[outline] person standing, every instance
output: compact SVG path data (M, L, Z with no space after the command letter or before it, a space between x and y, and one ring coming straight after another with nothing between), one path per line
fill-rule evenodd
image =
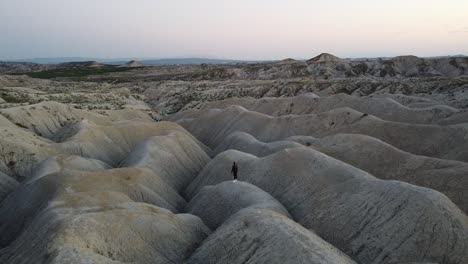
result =
M238 168L237 164L234 160L231 170L231 174L232 174L234 178L233 182L237 182L237 178Z

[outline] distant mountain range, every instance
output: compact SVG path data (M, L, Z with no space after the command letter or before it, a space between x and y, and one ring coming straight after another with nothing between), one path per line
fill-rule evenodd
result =
M136 58L132 57L126 58L103 58L81 57L56 57L54 58L32 58L26 59L0 60L4 62L19 62L23 63L25 62L41 64L57 64L71 62L85 62L94 61L100 63L115 65L122 65L127 63L130 61L137 61L145 65L170 65L193 64L224 64L247 63L270 62L277 61L279 60L240 60L224 59L210 58L196 57L174 58ZM383 57L369 58L363 57L361 58L349 58L353 61L361 61L366 60L366 61L382 59L390 59L393 57ZM466 55L459 54L459 55L436 56L430 57L423 57L427 59L434 59L458 57L466 57ZM301 59L298 61L306 61L306 59Z
M62 58L66 61L75 60L71 62L66 62L53 64L49 63L45 64L46 59L41 59L43 63L25 62L0 62L0 73L15 74L48 71L70 71L82 74L89 73L99 73L120 71L147 66L164 65L189 65L212 64L221 65L225 63L225 67L220 67L215 71L211 71L207 68L207 78L211 78L215 75L220 78L234 78L271 79L274 75L278 78L304 77L323 78L327 79L334 78L363 77L422 77L445 76L451 77L462 76L468 76L468 57L464 56L455 57L451 56L426 58L421 58L411 55L399 56L391 58L369 58L357 59L341 58L325 52L309 60L286 59L281 61L265 61L259 62L216 59L196 58L180 58L141 60L98 60L90 58L86 61L82 58ZM55 61L60 60L56 57Z
M257 62L255 61L249 61L235 60L223 59L201 58L160 58L156 59L148 58L119 58L109 59L95 58L73 57L59 57L57 58L36 58L26 59L10 60L6 60L6 62L26 62L42 64L56 64L68 62L76 62L95 61L101 63L117 65L121 65L126 63L130 61L137 61L143 64L148 65L167 65L190 64L228 64L246 62Z

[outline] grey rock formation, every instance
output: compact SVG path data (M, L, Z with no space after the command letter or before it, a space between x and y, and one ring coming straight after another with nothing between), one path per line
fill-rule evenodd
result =
M20 181L32 174L35 167L42 161L50 157L58 154L56 150L51 146L53 142L47 139L38 136L30 131L14 126L2 126L0 129L0 171Z
M397 149L377 139L367 136L355 134L337 134L320 139L304 136L292 136L285 141L265 143L259 141L249 134L236 132L227 137L217 148L217 152L222 152L231 149L252 154L259 157L267 156L286 148L301 147L291 143L291 141L298 142L304 147L311 147L321 152L368 172L381 179L402 181L440 191L446 195L466 213L468 212L468 176L468 163L438 159L414 155Z
M157 123L139 118L134 119L130 116L125 115L122 117L130 119L122 121L115 120L111 117L106 117L96 123L89 119L85 119L62 127L58 126L51 130L51 136L56 142L42 137L27 129L16 126L7 120L0 130L0 171L17 179L22 180L37 172L32 170L41 162L53 156L62 154L79 156L86 158L99 160L113 167L117 167L122 162L138 143L152 136L156 136L178 131L185 133L205 151L211 156L211 151L177 124L166 122ZM61 116L49 115L47 120L55 120ZM44 119L42 125L46 128L51 128ZM35 122L41 123L40 114ZM32 105L29 109L34 112ZM87 114L92 115L91 113L85 112Z
M127 167L146 168L151 170L166 183L177 192L183 191L186 187L206 165L210 161L209 157L199 145L194 141L192 137L185 133L181 132L173 132L168 134L149 138L137 145L124 161L119 165L122 167Z
M91 208L62 208L58 206L43 211L30 223L16 240L7 247L0 249L0 261L5 264L28 263L151 263L182 263L201 242L210 232L197 217L183 214L175 215L166 210L146 204L128 202L123 204Z
M306 61L313 74L318 77L331 78L365 76L388 77L403 77L434 76L457 76L467 74L466 67L468 63L468 59L464 57L452 58L425 59L414 56L400 56L388 59L377 59L349 60L341 59L333 55L325 53Z
M225 137L232 133L237 131L249 133L262 141L267 142L282 140L288 137L298 135L305 135L317 137L322 137L339 133L364 134L379 139L400 149L418 155L423 155L432 157L464 161L468 161L468 150L466 137L468 130L466 125L443 126L435 125L416 125L404 123L386 121L348 108L340 108L319 114L293 115L274 117L247 110L238 106L232 106L225 109L212 109L200 111L196 114L190 113L187 119L181 114L174 118L180 118L177 122L208 146L213 148L220 144Z
M185 211L201 218L207 226L213 230L217 228L233 215L242 210L247 208L262 209L270 210L290 218L290 215L284 207L270 195L255 186L245 182L233 182L227 181L214 186L205 186L189 203Z
M107 116L91 112L76 109L68 105L61 104L56 102L43 102L38 104L27 106L16 107L0 110L0 113L11 121L19 126L26 128L36 133L37 135L45 137L49 139L54 139L54 135L64 127L71 124L78 122L85 119L93 122L93 123L105 125L116 121L134 119L149 121L153 119L141 112L130 110L108 112Z
M157 123L134 120L96 125L85 120L55 133L60 136L60 144L46 140L25 129L14 126L6 127L6 131L15 131L17 135L11 135L12 145L20 143L47 156L43 149L51 149L50 158L35 161L38 166L34 168L23 183L19 185L11 177L0 174L0 216L0 263L183 263L209 234L209 230L198 217L187 214L176 214L185 208L186 202L177 191L189 183L210 159L204 150L204 146L177 124L166 122ZM129 167L116 169L101 160L111 161L112 165L119 165ZM30 142L13 141L29 138L34 140ZM81 156L74 156L69 153L75 153Z
M190 263L361 263L365 264L424 263L458 264L468 262L468 180L468 62L466 57L418 58L414 56L374 59L342 59L327 53L306 61L287 59L282 61L212 65L163 65L142 67L137 61L118 67L90 61L49 65L21 63L0 63L0 72L22 72L26 75L0 75L0 263L113 263ZM232 182L231 167L233 161L239 162L238 182ZM153 122L165 118L173 122Z
M251 135L243 132L234 132L225 138L214 150L215 153L218 154L227 150L232 149L248 153L254 155L258 157L264 157L284 149L292 148L297 147L304 147L300 144L295 142L289 141L278 141L266 143L259 141Z
M452 107L445 105L434 105L422 108L410 108L399 103L387 97L357 97L344 94L339 94L326 97L318 97L306 94L301 96L282 98L263 98L259 100L252 98L234 98L210 103L204 106L204 109L217 108L222 109L234 105L239 105L249 110L262 113L273 116L279 116L291 114L317 114L339 108L347 107L363 113L375 116L388 121L401 122L415 124L436 124L441 122L453 124L465 122L467 121L466 113Z
M84 120L67 129L68 133L65 141L56 144L53 146L62 153L67 153L75 155L79 155L88 158L98 159L107 163L112 166L117 166L122 162L138 143L150 137L167 134L174 131L178 131L185 132L185 130L176 124L167 122L162 122L156 123L152 122L130 121L115 122L108 125L100 125L94 124L86 120Z
M0 202L11 192L20 184L17 181L1 172L0 173Z
M339 134L326 137L320 140L307 140L314 149L368 172L377 177L382 179L402 181L436 190L445 194L466 213L468 213L468 169L468 163L427 157L414 155L400 150L377 139L362 135L350 134Z
M190 258L187 263L191 264L230 263L236 264L247 263L270 263L274 264L287 263L341 263L345 264L350 263L356 263L347 256L313 233L281 214L270 210L260 209L244 209L233 216L224 224L213 233Z
M380 180L365 172L313 150L305 148L295 148L285 150L261 159L251 155L235 151L227 151L217 156L199 175L186 190L187 197L194 197L203 186L217 184L230 178L227 171L233 159L239 162L239 178L255 185L269 193L285 206L293 217L303 226L314 231L320 236L358 262L363 263L392 263L421 261L451 263L462 263L467 261L468 219L447 197L435 191L395 181Z
M27 182L31 182L49 174L60 172L67 170L92 171L100 171L109 169L113 168L111 166L99 160L89 159L84 158L79 156L65 155L57 155L45 160L36 166L32 174L28 177Z
M64 208L97 207L109 204L117 204L125 202L143 202L169 209L175 212L185 206L186 201L149 170L127 168L123 169L108 170L99 172L68 171L47 175L30 183L22 185L9 195L0 206L2 217L0 224L0 233L2 231L1 246L6 246L20 234L22 228L28 225L32 219L50 206L56 204Z

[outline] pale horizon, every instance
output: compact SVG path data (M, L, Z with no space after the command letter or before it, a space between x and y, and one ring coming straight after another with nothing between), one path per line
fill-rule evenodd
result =
M122 0L83 0L79 1L63 0L0 0L0 60L11 60L41 58L75 57L109 59L118 58L214 58L240 60L279 60L287 58L308 59L325 52L344 58L375 57L390 57L402 55L411 55L426 57L468 54L468 1L459 0L439 1L405 1L399 0L383 3L367 0L348 1L340 0L318 1L296 0L289 1L243 0L233 2L209 0L175 2L151 0L126 1Z

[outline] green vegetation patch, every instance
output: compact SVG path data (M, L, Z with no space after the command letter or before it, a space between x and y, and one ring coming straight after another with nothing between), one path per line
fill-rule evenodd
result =
M13 93L0 92L0 96L5 102L10 103L26 103L30 101L30 98L28 97L30 96Z
M64 77L83 77L91 75L99 75L116 72L123 72L136 69L138 68L133 67L121 67L110 65L105 65L107 66L92 68L88 67L84 68L80 68L60 69L44 71L27 73L25 74L33 78L48 79Z

